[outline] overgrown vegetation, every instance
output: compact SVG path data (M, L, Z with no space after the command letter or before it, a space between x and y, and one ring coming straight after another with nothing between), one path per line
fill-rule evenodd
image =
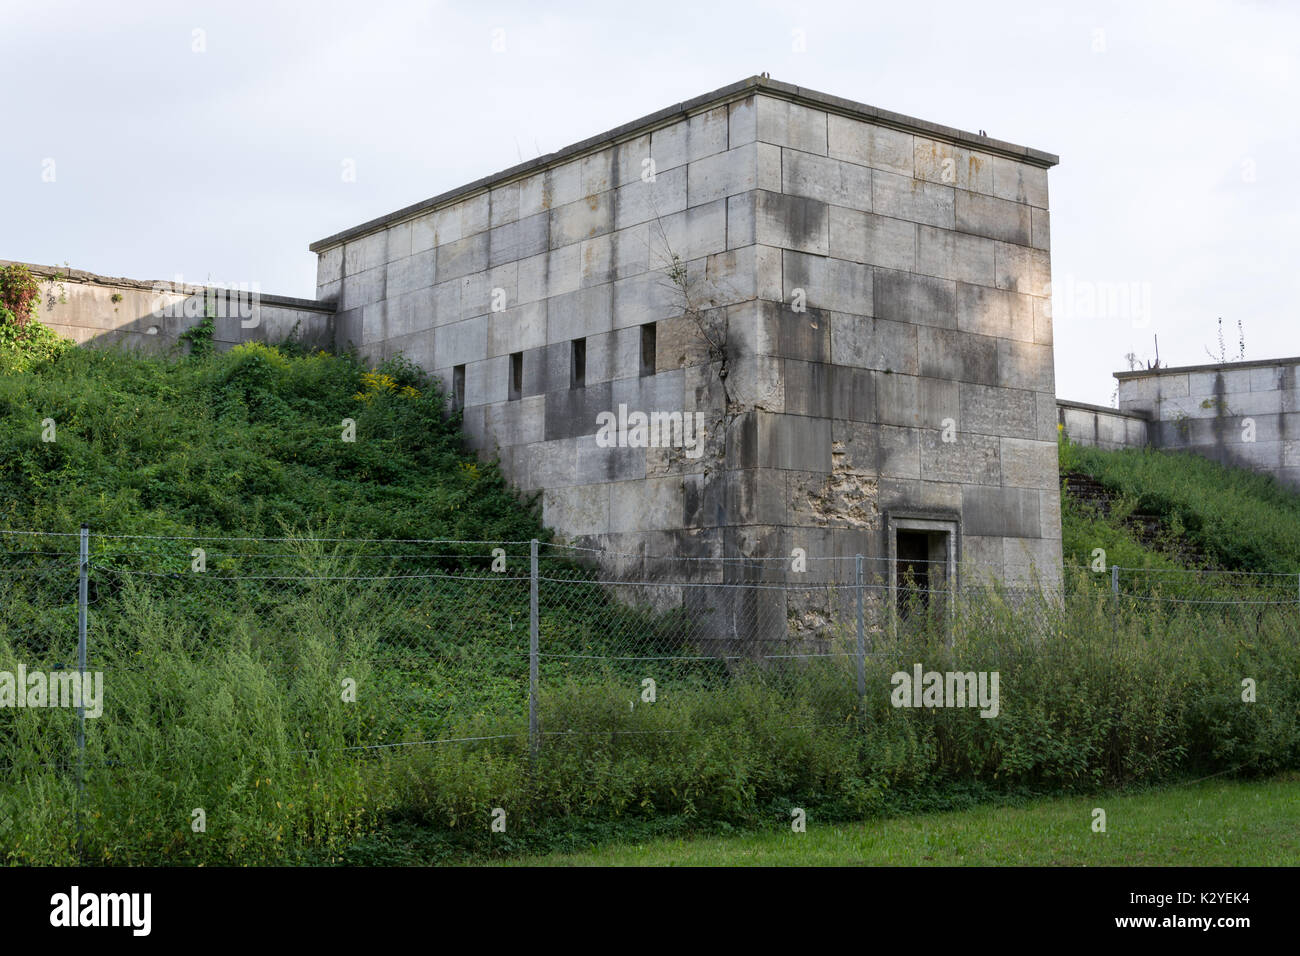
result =
M850 656L779 669L695 661L660 663L658 701L633 707L645 664L569 665L586 656L614 658L611 633L638 635L634 652L655 658L694 632L690 619L621 607L597 584L563 582L558 564L544 583L540 609L551 655L543 665L540 752L529 755L526 706L527 582L512 574L483 581L481 553L382 549L406 538L520 542L543 535L534 510L513 496L495 466L466 451L435 383L401 360L368 369L354 358L251 345L185 362L88 350L65 351L0 378L0 526L72 532L85 519L94 529L91 666L106 673L105 713L88 728L84 795L78 798L74 713L55 709L0 711L0 855L14 863L200 864L442 862L564 847L630 834L763 826L800 807L827 821L969 804L976 800L1172 781L1203 774L1268 774L1300 765L1300 649L1292 606L1265 607L1240 616L1194 606L1121 602L1070 575L1063 601L1033 602L995 590L963 604L947 625L875 634L864 699L857 697ZM1 552L0 671L75 664L76 572L65 551L42 539L13 541ZM890 675L921 660L930 670L999 671L1002 715L992 721L967 708L892 708ZM1224 514L1256 515L1259 503L1225 503L1207 520L1200 488L1163 469L1073 450L1073 464L1121 484L1154 469L1154 490L1191 532L1209 534ZM189 574L189 543L164 539L199 534L274 537L275 573L250 574L234 543L213 546L209 574ZM294 535L385 540L354 552ZM418 573L397 580L372 574L378 560ZM1247 497L1246 485L1218 482L1217 497ZM1255 681L1257 702L1242 703L1242 677ZM490 829L494 808L507 812L505 833ZM43 419L57 423L57 442L42 441ZM157 540L107 538L106 534L158 535Z
M1268 475L1224 465L1190 453L1135 449L1108 451L1075 445L1062 438L1061 473L1081 472L1092 477L1118 495L1118 510L1107 516L1080 505L1066 493L1062 502L1064 548L1067 558L1082 566L1088 564L1093 547L1106 547L1109 562L1128 567L1178 567L1182 563L1169 556L1175 541L1185 539L1208 558L1207 566L1226 570L1286 574L1300 573L1300 497ZM1136 540L1124 527L1124 516L1137 510L1160 516L1169 539L1166 547L1147 547Z

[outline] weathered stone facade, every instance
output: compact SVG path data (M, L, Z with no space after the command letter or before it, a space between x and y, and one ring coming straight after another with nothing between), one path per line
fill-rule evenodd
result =
M1300 357L1118 372L1120 410L1150 417L1150 445L1167 450L1187 450L1232 465L1269 473L1285 484L1300 488L1300 390L1297 386Z
M1012 580L1057 579L1061 560L1052 341L1047 171L1055 156L754 77L320 242L318 299L337 301L336 338L377 359L400 351L442 379L477 448L500 457L505 472L523 491L541 491L546 523L578 542L625 554L705 556L862 555L887 564L906 534L929 536L933 559L979 565ZM706 436L702 447L638 447L639 432L608 448L601 415L701 415Z

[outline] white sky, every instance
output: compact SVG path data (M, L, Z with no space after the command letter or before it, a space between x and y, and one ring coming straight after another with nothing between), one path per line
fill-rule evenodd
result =
M0 151L1 257L139 278L258 283L263 292L313 297L315 265L309 242L755 73L1059 154L1062 162L1050 174L1058 395L1106 405L1126 352L1150 360L1156 333L1164 365L1195 364L1218 352L1216 319L1223 316L1229 357L1237 352L1236 321L1244 323L1247 359L1298 355L1300 168L1300 3L945 3L599 2L593 3L245 2L0 0L0 57L5 83L5 146ZM356 182L343 182L343 161L355 162ZM492 52L495 30L503 30L505 52ZM206 52L194 52L196 29L203 31ZM800 30L807 49L793 50Z

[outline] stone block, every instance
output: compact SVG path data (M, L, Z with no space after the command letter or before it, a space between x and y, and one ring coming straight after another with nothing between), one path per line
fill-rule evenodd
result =
M439 246L436 255L436 274L440 282L488 269L489 235L486 231L475 235Z
M430 249L403 259L388 262L386 270L385 298L391 299L422 288L430 288L436 283L434 250Z
M1003 385L1012 388L1054 393L1054 374L1053 351L1051 346L1038 345L1028 342L1005 340L998 341L1000 378Z
M835 313L830 316L832 360L835 364L877 370L893 374L914 375L919 373L917 326L850 314Z
M952 187L876 170L872 177L872 209L876 214L950 230L955 225L955 191Z
M436 247L435 212L429 212L414 219L411 223L411 254L419 253Z
M1041 297L1051 297L1051 279L1050 256L1045 251L1003 242L995 242L996 284L999 288Z
M387 310L387 337L397 337L432 329L434 325L433 289L425 288L386 300Z
M610 485L610 530L614 532L668 530L679 528L683 523L685 503L683 478L675 477L649 478L643 481L619 482Z
M755 98L757 127L756 137L759 141L825 156L827 152L827 114L823 111L814 109L769 96L760 95Z
M549 243L551 250L610 232L614 226L614 199L612 193L602 193L583 198L575 202L553 208L550 213Z
M547 338L550 343L559 343L611 331L614 302L614 283L607 283L552 297L547 302L548 327Z
M759 143L749 145L718 153L691 162L688 167L687 206L699 205L755 189L759 184ZM780 157L777 153L774 172L768 169L766 177L770 185L774 179L779 189L780 177ZM765 152L766 164L771 165L771 152Z
M1001 483L1002 477L999 440L993 437L967 433L957 433L955 441L945 442L942 428L931 427L918 430L922 479L966 484L997 485Z
M573 161L531 176L521 182L519 217L527 217L575 202L582 198L581 183L581 163Z
M651 149L656 169L660 171L673 168L728 149L728 106L720 106L654 131L651 135Z
M918 372L929 377L994 386L998 385L998 340L990 337L941 328L922 326L917 328Z
M386 268L383 264L375 268L345 276L342 282L340 309L345 311L359 308L383 300L385 292Z
M348 277L371 270L383 267L387 260L386 249L387 235L386 231L377 231L345 243L343 256L344 276Z
M337 282L343 278L343 245L338 245L325 250L318 254L317 271L317 285L318 289L325 284Z
M610 524L610 486L602 484L544 489L542 500L543 520L548 527L563 528L566 535L596 535L608 531Z
M389 227L387 231L386 250L385 249L386 259L390 262L406 258L412 254L412 224L409 220Z
M1059 488L1058 449L1055 442L1002 438L1000 442L1000 451L1002 482L1005 486L1031 488L1047 491ZM1059 518L1055 526L1059 527Z
M1040 207L1045 209L1049 207L1048 198L1047 170L1008 158L999 156L993 156L993 194L999 198Z
M873 276L869 266L836 258L819 257L789 251L783 255L783 284L785 301L793 303L796 289L803 289L804 303L808 308L866 315L872 315Z
M993 193L993 174L992 155L917 135L915 139L914 163L916 178L986 195Z
M1034 248L1046 251L1050 249L1050 214L1048 210L1030 206L1031 212L1031 244Z
M487 316L483 315L449 324L440 328L435 336L435 365L439 368L450 368L458 365L481 361L487 357L487 333L488 327Z
M1030 489L965 485L962 494L962 515L963 533L971 535L999 535L1003 537L1038 538L1041 532L1038 490Z
M913 134L871 124L846 117L831 115L828 120L828 155L834 158L909 177L914 175L914 138Z
M914 270L916 259L916 228L913 223L832 205L829 211L829 254L834 257L906 272Z
M921 225L918 231L917 273L988 286L996 286L995 241L984 238Z
M521 351L540 348L546 345L547 323L547 301L537 301L518 305L503 312L490 313L488 317L488 355L494 356L505 355Z
M991 387L968 383L958 383L960 406L957 421L960 431L989 435L1034 439L1039 436L1036 393L1024 390Z
M872 207L872 173L870 169L852 163L790 149L782 149L776 166L780 179L779 189L786 194L804 197L841 207L870 212ZM765 184L757 184L762 188L772 188Z
M956 230L1005 242L1029 245L1031 238L1031 207L1026 205L964 190L956 190L955 213Z
M661 269L669 264L674 253L685 263L727 249L727 200L720 199L710 203L695 206L661 219L662 231L652 226L650 238L650 265L652 269Z
M908 272L890 271L877 268L873 275L873 306L876 317L894 321L946 328L957 328L956 285L954 281L915 275Z
M489 265L494 267L504 263L527 258L547 252L548 245L549 218L547 214L538 214L521 220L517 219L491 229L489 236Z
M760 190L755 193L755 238L758 243L819 255L829 255L829 214L827 204L811 199L789 196Z
M465 389L465 407L506 402L508 393L508 356L498 356L481 361L468 363L466 368Z
M679 212L687 208L688 166L684 165L676 168L658 171L653 182L644 181L639 177L629 180L617 189L615 195L615 228L621 230Z
M489 228L495 228L520 220L520 186L519 181L492 188L489 194Z
M957 282L956 288L957 324L962 331L1005 339L1017 339L1024 342L1032 342L1034 337L1033 303L1029 297L980 285Z

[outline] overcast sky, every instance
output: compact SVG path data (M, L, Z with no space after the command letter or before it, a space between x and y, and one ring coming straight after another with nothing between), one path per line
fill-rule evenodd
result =
M1057 385L1059 396L1107 404L1126 352L1153 359L1155 334L1164 365L1202 363L1218 352L1216 319L1223 316L1229 357L1238 352L1236 322L1244 324L1247 359L1300 355L1300 201L1296 175L1300 165L1300 3L875 3L672 2L630 3L243 2L0 0L0 56L5 82L1 257L145 279L260 283L262 292L313 297L316 264L309 242L755 73L1058 154L1062 163L1050 172Z

